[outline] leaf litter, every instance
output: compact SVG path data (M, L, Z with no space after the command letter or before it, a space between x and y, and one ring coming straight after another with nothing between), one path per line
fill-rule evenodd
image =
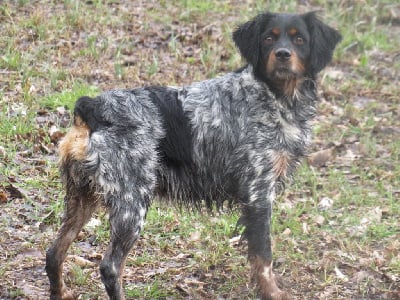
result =
M361 208L354 202L341 207L339 201L345 192L338 187L322 190L334 169L342 171L349 188L363 184L366 197L382 197L365 177L372 176L372 180L382 180L383 188L398 201L400 189L392 184L398 182L399 171L393 163L393 150L385 145L400 139L400 108L398 95L399 68L392 66L399 54L374 50L368 53L372 70L383 82L377 90L355 84L346 92L341 87L346 80L362 81L364 74L352 70L361 64L356 51L350 61L341 58L321 76L322 101L316 123L322 130L314 139L313 147L307 163L319 176L316 191L310 191L308 187L289 189L277 206L283 220L300 203L314 211L305 211L296 216L301 232L310 239L297 239L298 229L286 227L274 234L277 246L294 248L290 257L277 250L276 265L284 286L298 299L400 299L400 234L398 216L393 215L390 203L384 198L378 205ZM83 19L73 15L70 7L45 1L20 6L14 2L3 7L0 16L4 32L13 33L5 21L11 20L16 24L27 18L49 19L53 16L70 15L70 29L50 29L41 36L40 28L28 25L19 31L14 31L16 49L35 59L35 49L41 47L49 57L31 68L31 72L46 74L49 69L66 70L67 75L59 74L60 78L49 80L48 76L32 76L27 82L20 71L9 70L0 63L0 85L3 101L9 108L7 118L27 117L31 109L29 103L49 93L64 90L70 80L81 79L102 89L158 84L184 84L231 70L230 55L221 42L229 38L223 30L226 23L233 27L241 19L234 13L252 5L226 1L234 8L223 18L215 11L200 19L194 14L191 23L178 18L170 23L156 21L162 14L157 1L127 1L109 2L109 16L113 21L88 26ZM55 168L57 143L70 123L70 112L63 107L52 109L39 107L33 119L34 133L26 132L9 137L7 144L0 145L0 167L10 171L0 174L0 221L2 232L0 239L0 299L43 299L48 297L48 284L44 269L45 250L54 236L56 227L52 225L62 214L50 205L62 193ZM224 254L212 264L199 265L199 261L208 262L213 253L205 253L202 244L208 243L216 249L219 242L202 235L203 229L199 226L187 237L179 236L180 224L178 216L165 226L164 233L173 234L165 245L162 233L145 231L128 261L124 278L128 287L152 285L157 278L162 278L161 288L173 295L164 297L188 299L251 299L250 287L246 285L248 268L243 244L237 236L226 237L226 242L233 250ZM85 229L72 249L65 264L68 285L94 299L105 298L97 268L105 248L104 242L96 240L99 223L105 219L97 216ZM362 244L372 227L391 221L394 234ZM393 22L394 38L398 37L398 5L389 6L389 18ZM368 132L377 142L373 149L369 148L355 128ZM77 285L77 266L90 278L89 284ZM91 54L80 55L87 47L91 36L95 37L95 48ZM328 128L335 126L341 135L331 137ZM178 7L167 7L171 15L181 15ZM357 114L364 109L370 110L374 117ZM232 282L224 292L218 288L226 282ZM206 58L204 47L217 56ZM363 168L364 174L352 172L355 166ZM357 220L349 219L349 213L360 215ZM93 2L87 0L87 8L92 10ZM351 102L354 112L348 110L347 101ZM213 70L214 60L218 60L218 68ZM314 203L314 193L322 196ZM149 254L153 259L139 260ZM115 17L123 14L124 21ZM3 56L2 61L11 62Z

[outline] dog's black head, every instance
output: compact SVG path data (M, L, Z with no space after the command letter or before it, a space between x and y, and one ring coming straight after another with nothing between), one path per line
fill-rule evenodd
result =
M302 15L294 14L287 14L267 13L261 14L252 20L240 26L233 34L233 39L240 51L242 55L254 68L256 77L270 84L272 89L286 94L293 92L293 88L306 77L314 79L317 73L321 71L331 60L334 48L341 39L340 34L334 29L323 23L319 20L314 12L310 12Z

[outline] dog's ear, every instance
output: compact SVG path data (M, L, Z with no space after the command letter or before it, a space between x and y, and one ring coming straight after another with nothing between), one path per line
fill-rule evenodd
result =
M312 74L316 74L319 72L331 61L334 49L337 44L341 41L341 37L340 33L336 30L330 27L319 20L315 12L311 12L303 15L303 19L304 19L308 27L310 33L311 39L311 48L310 65Z
M260 52L260 37L261 31L273 14L269 13L264 13L257 16L253 19L239 26L233 33L233 40L235 43L241 54L246 60L250 65L256 66L258 63Z

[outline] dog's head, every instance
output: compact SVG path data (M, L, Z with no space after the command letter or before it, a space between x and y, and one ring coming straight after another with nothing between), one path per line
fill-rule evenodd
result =
M233 39L242 55L254 68L256 76L277 88L285 82L290 81L301 81L306 77L313 78L331 61L334 48L341 39L340 34L334 29L323 23L319 20L314 12L303 14L286 14L268 13L260 14L252 20L239 26L233 34Z

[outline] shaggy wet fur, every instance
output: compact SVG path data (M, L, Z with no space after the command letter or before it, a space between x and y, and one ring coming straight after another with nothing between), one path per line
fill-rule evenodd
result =
M154 196L193 207L220 205L225 199L242 206L241 222L245 227L244 236L247 240L249 260L252 266L252 277L261 299L289 299L290 295L277 287L272 270L272 258L270 228L272 207L277 189L293 171L305 153L310 140L312 119L316 113L316 76L331 60L333 51L340 38L339 33L321 22L313 12L301 15L264 13L237 28L233 35L235 43L248 64L240 70L212 79L177 88L167 87L153 87L108 91L95 98L83 97L77 101L74 113L74 125L60 144L61 173L66 192L66 211L58 237L47 252L46 269L50 282L51 299L66 299L72 295L66 291L62 276L62 266L68 248L99 204L108 208L111 227L111 241L100 266L101 276L110 299L123 299L122 274L126 258L143 226L147 210Z

